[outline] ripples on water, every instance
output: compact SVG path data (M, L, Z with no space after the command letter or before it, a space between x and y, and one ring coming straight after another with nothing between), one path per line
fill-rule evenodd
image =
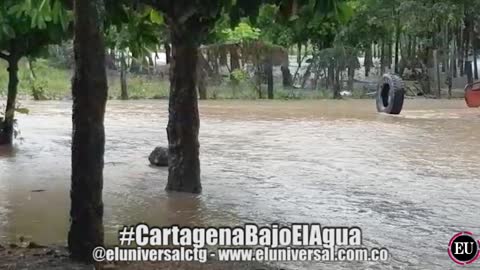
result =
M373 101L241 102L226 101L201 103L201 154L203 195L165 194L167 170L148 167L147 156L156 145L166 145L167 102L161 101L131 101L127 103L115 101L109 102L106 119L107 142L104 177L105 224L108 241L113 242L119 225L146 222L153 225L177 224L202 226L236 225L248 222L261 223L319 222L327 226L360 226L363 230L364 242L367 247L387 247L393 256L388 264L353 264L361 268L385 269L406 268L440 268L452 265L445 250L450 237L458 231L469 230L479 235L480 193L478 179L480 119L478 110L465 109L462 101L444 101L408 100L406 109L400 117L375 114ZM64 243L68 226L71 123L71 104L63 102L26 103L31 110L30 116L19 116L23 140L12 150L0 149L0 242L10 241L21 235L27 235L41 243ZM289 265L294 268L319 269L323 264ZM352 264L325 264L334 269L351 268ZM32 193L39 188L46 191Z

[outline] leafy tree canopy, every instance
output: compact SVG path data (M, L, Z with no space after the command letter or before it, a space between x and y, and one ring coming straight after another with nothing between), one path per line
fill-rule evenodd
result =
M0 7L0 49L2 58L6 58L13 54L17 58L23 56L32 55L40 52L46 45L59 42L67 36L65 34L71 20L71 13L67 11L59 0L25 0L21 1L9 0L5 0Z

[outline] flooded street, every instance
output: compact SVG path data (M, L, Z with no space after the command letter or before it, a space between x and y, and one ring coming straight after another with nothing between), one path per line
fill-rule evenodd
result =
M153 226L174 224L203 226L240 225L249 222L262 224L279 223L318 222L326 226L359 226L363 231L365 247L388 247L392 258L387 265L371 264L374 269L426 268L435 269L453 265L447 254L448 241L457 232L466 230L480 236L480 190L478 173L480 164L480 109L466 109L463 100L406 100L406 107L400 116L377 115L374 100L325 101L209 101L200 103L201 121L200 139L203 193L199 196L166 193L167 169L150 167L147 158L155 146L166 145L167 101L109 101L106 118L106 144L104 177L105 229L108 242L113 244L120 225L133 225L143 221ZM22 140L13 149L0 148L0 243L10 242L23 235L41 244L65 244L68 225L70 174L71 102L22 102L31 114L18 116ZM319 269L325 263L310 263L293 268ZM351 268L352 264L335 264L328 267L335 269ZM371 266L365 263L362 268Z

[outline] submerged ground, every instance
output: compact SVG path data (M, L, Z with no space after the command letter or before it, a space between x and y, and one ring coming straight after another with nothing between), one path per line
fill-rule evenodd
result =
M467 230L479 235L480 193L478 172L480 129L480 110L465 108L463 100L406 100L406 108L400 117L376 114L374 100L332 101L328 100L275 102L259 101L215 101L201 102L201 150L203 195L166 194L167 170L149 167L147 157L155 146L166 145L167 101L109 101L106 118L106 144L104 192L106 238L113 245L119 226L146 222L152 225L180 224L201 226L238 225L248 222L260 223L319 222L326 226L358 226L363 229L364 243L367 247L387 247L393 258L386 264L357 264L362 268L368 267L381 269L454 267L447 254L448 241L457 232ZM68 224L70 173L71 102L49 101L21 103L31 110L30 115L19 117L21 137L14 149L0 148L0 243L14 242L21 236L41 244L65 245ZM324 263L287 264L290 269L319 269ZM328 264L329 269L351 268L352 264Z

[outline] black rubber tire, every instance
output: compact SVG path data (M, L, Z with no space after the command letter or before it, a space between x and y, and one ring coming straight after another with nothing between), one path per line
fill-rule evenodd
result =
M404 101L405 93L405 85L403 81L399 76L391 74L385 74L379 84L377 90L376 99L377 111L382 113L393 114L399 114L402 110Z

